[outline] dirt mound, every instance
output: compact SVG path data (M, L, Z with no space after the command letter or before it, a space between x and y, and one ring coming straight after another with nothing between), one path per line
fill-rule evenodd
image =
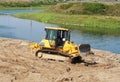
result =
M47 60L44 60L36 58L30 51L29 46L32 42L19 40L10 39L0 38L0 82L119 82L120 80L120 55L116 55L109 52L97 50L92 50L96 53L93 55L89 55L83 54L83 59L86 59L86 61L93 61L97 63L95 64L94 64L86 66L83 63L79 64L71 64L67 62L63 62Z

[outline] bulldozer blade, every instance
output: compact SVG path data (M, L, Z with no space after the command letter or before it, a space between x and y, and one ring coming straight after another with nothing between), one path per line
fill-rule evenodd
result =
M90 44L81 44L79 47L80 52L85 53L90 51L91 49L91 48Z

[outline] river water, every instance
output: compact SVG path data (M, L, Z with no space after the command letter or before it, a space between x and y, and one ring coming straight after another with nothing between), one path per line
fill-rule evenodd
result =
M0 10L0 14L4 14L5 15L0 15L0 37L12 38L17 39L27 40L39 42L45 35L44 27L45 28L46 26L59 27L56 25L43 23L31 20L22 19L10 16L10 14L18 13L23 12L36 12L39 10ZM90 44L92 48L104 50L110 51L114 53L120 54L120 36L101 35L97 35L96 33L96 35L84 33L80 31L74 30L72 30L71 33L71 41L72 41L78 44L87 43L89 43Z

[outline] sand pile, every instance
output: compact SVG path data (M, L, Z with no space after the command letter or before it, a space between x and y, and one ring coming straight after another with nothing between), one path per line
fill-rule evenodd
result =
M86 66L83 63L79 64L71 64L67 62L63 62L47 60L44 60L36 58L30 51L29 46L32 42L27 41L19 40L12 39L0 38L0 82L120 82L120 55L114 54L109 52L98 50L93 50L95 54L93 55L83 55L83 59L86 59L86 61L93 61L97 63L98 64L93 64Z

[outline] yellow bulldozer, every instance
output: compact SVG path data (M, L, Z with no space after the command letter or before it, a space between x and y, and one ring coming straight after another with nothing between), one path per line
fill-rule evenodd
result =
M65 28L61 28L49 27L45 27L46 35L40 42L41 43L37 43L33 44L30 46L31 50L35 49L36 50L35 55L36 56L40 58L56 59L61 60L63 59L61 57L67 58L69 59L71 63L75 63L76 62L81 61L81 53L85 53L89 54L91 53L91 49L89 44L84 44L78 45L71 41L70 40L70 30ZM49 54L42 54L44 53L51 53Z

